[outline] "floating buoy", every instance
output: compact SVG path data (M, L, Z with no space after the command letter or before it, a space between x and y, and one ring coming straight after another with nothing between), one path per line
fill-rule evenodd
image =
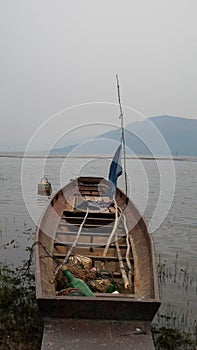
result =
M52 187L50 182L49 182L47 177L45 175L38 184L38 194L43 195L47 195L47 196L51 195L52 191Z

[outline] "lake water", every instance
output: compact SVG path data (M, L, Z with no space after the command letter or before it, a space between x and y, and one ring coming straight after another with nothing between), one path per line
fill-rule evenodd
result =
M143 214L153 233L156 252L160 266L162 294L162 306L160 310L160 322L168 322L168 319L176 318L175 323L184 323L186 328L193 327L197 316L197 288L196 284L197 278L197 188L197 158L181 158L174 160L133 159L129 158L127 162L128 186L128 194ZM0 262L12 263L16 266L21 265L28 256L27 248L33 244L35 227L43 210L49 202L49 198L37 194L37 185L43 175L47 175L52 185L54 194L62 186L69 182L71 178L81 175L93 175L107 177L108 170L111 159L104 157L95 157L89 158L85 157L65 158L57 157L48 159L32 157L24 159L18 157L0 156ZM124 175L118 179L118 186L125 190Z

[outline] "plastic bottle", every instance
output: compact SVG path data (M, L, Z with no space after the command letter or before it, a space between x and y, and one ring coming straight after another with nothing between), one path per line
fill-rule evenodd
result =
M71 287L74 288L79 289L81 293L85 296L94 297L94 294L87 285L84 281L78 278L74 277L70 271L66 269L66 270L63 271L64 276L69 280L70 284Z
M106 292L109 293L113 293L116 289L116 284L114 283L110 283L109 287Z

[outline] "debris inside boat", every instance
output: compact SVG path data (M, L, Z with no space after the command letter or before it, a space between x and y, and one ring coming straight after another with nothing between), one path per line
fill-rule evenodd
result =
M92 267L92 261L90 258L78 255L72 255L69 259L68 264L65 265L59 270L55 280L56 290L56 295L68 295L72 296L81 295L86 295L80 289L72 288L69 281L66 277L64 273L67 269L71 273L74 278L84 281L90 290L94 293L107 293L118 294L124 289L123 282L120 280L119 282L115 281L113 275L113 271L106 270L102 270L97 267Z

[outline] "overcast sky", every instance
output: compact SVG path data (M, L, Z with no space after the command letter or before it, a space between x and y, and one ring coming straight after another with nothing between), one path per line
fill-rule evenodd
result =
M153 116L165 114L190 118L197 118L197 23L196 19L197 7L197 0L139 0L135 1L129 0L116 1L112 0L71 0L0 0L0 146L0 150L17 150L25 146L39 126L60 110L84 103L99 102L117 103L117 95L115 75L119 75L122 103L138 111L146 116ZM116 115L115 108L98 110L95 105L87 110L78 107L73 115L68 112L64 114L64 133L78 125L91 122L112 123ZM58 115L50 130L46 129L46 133L42 133L42 137L47 139L49 133L62 121ZM132 112L127 121L132 122Z

